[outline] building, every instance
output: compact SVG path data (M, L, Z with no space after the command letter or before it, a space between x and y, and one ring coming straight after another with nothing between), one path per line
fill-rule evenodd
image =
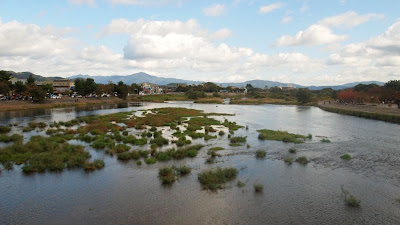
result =
M159 94L163 93L163 89L157 85L145 82L143 83L141 83L142 94Z
M185 83L170 83L166 85L166 89L171 92L175 92L178 87L187 87L187 84Z
M284 91L287 91L296 89L296 87L292 86L294 85L289 84L288 83L286 87L282 87L280 88Z
M74 90L74 87L75 85L73 80L65 79L61 79L63 80L53 80L52 84L54 89L54 92L59 93L65 93L63 92Z
M24 84L28 83L27 82L27 79L20 79L13 77L14 78L10 79L10 81L13 85L14 84L19 81L23 83Z

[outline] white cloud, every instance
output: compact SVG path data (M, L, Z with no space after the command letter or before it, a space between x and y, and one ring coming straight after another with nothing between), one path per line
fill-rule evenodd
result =
M283 35L275 42L274 46L288 46L311 45L321 45L330 43L339 42L343 41L347 39L347 35L337 35L332 32L332 30L324 26L315 24L303 31L299 31L295 36Z
M318 22L318 24L329 27L339 27L352 28L356 26L358 26L371 20L372 19L380 19L384 17L384 15L371 13L372 14L359 15L355 12L354 11L350 11L336 16L326 18Z
M259 13L264 14L266 14L278 9L282 8L283 6L283 4L279 2L275 3L269 5L261 6L259 9Z
M281 36L274 44L276 46L292 46L309 45L307 46L316 45L322 45L336 43L341 42L347 39L348 37L347 35L343 35L335 34L332 30L333 27L341 27L350 28L358 26L371 20L372 19L378 19L383 18L383 15L377 14L372 14L358 15L355 11L351 11L335 16L326 18L321 20L307 28L308 29L298 31L295 36L285 35Z
M286 16L281 19L281 23L287 23L291 22L293 18L289 16Z
M203 9L203 11L204 15L209 16L215 17L218 16L222 15L225 11L225 6L221 4L214 4L212 5L207 7Z
M68 0L70 3L75 4L83 4L94 5L96 1L96 0Z
M219 30L218 30L212 34L211 39L218 40L222 40L232 36L233 35L231 30L227 29L228 28L224 28Z
M181 6L185 0L108 0L110 3L115 4L135 5L146 6L161 6L168 5Z

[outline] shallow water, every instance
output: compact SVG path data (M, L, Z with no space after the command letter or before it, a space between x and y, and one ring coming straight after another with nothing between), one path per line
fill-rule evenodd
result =
M227 148L216 164L205 164L206 148L202 149L196 158L149 165L136 166L135 161L121 162L98 151L90 149L93 158L104 158L106 165L104 169L87 174L81 170L65 170L60 173L48 173L29 175L23 175L18 165L11 171L3 170L0 175L0 224L182 224L377 224L400 224L400 204L395 199L400 197L399 181L400 157L400 125L331 113L312 107L265 105L258 106L186 104L168 104L146 103L142 106L132 105L106 105L77 108L50 109L0 113L0 124L18 123L22 126L30 121L67 121L79 116L164 107L183 107L201 109L207 112L235 113L235 117L215 117L221 119L226 118L241 125L249 126L249 130L243 129L236 132L236 136L246 136L251 148L241 147L229 147L227 137L205 142L210 146L221 146ZM289 155L287 150L294 145L275 141L258 141L256 130L265 128L303 134L313 133L313 140L304 144L295 145L298 150L294 157L306 155L312 162L305 166L297 164L286 165L281 159ZM240 170L238 178L225 189L215 193L202 190L196 176L204 169L219 166L232 166ZM190 175L181 178L170 187L162 186L158 178L158 168L175 164L186 164L194 169ZM345 205L341 196L341 184L361 201L361 208L351 208ZM256 160L253 153L258 149L267 149L267 160ZM260 183L264 185L264 192L256 195L253 190L253 183ZM354 159L345 162L338 157L346 152L352 154ZM319 138L314 136L324 136L329 138L333 143L321 143ZM244 181L247 185L243 188L236 187L236 180ZM27 138L35 132L25 134ZM18 132L18 128L13 128L13 132Z

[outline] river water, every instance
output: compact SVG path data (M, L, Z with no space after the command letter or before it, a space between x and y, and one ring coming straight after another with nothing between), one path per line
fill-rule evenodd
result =
M160 162L150 165L137 166L135 161L123 162L88 147L93 158L103 158L106 164L105 168L91 173L86 173L82 170L65 170L60 173L47 172L42 174L24 175L18 165L11 171L2 170L0 174L0 224L400 224L400 203L395 200L400 197L400 125L331 113L315 107L265 105L253 106L231 105L160 103L145 103L141 105L101 105L78 108L47 109L0 113L0 125L18 123L21 127L31 121L67 121L79 116L165 107L183 107L203 110L207 112L234 113L235 116L225 118L250 128L237 131L234 135L247 137L247 142L251 147L229 147L227 138L219 138L205 142L208 147L221 146L226 148L216 164L205 164L206 150L201 150L196 158L179 161ZM294 164L288 165L281 160L289 155L288 151L294 144L271 141L258 141L258 129L286 130L293 133L306 134L310 133L315 137L307 143L295 145L297 152L294 157L306 156L312 161L307 165ZM205 169L231 165L239 170L238 178L225 189L214 192L202 190L197 178L198 173ZM193 168L190 175L181 178L171 186L163 186L157 177L160 166L185 164ZM341 184L352 194L361 200L361 208L351 208L345 204L341 195ZM254 152L259 149L267 149L267 157L264 161L255 159ZM264 185L264 193L253 193L253 183L260 183ZM339 156L345 153L351 154L354 158L349 161L342 161ZM245 182L246 186L242 188L235 187L237 179ZM320 138L329 138L333 143L321 143ZM35 132L24 134L27 138ZM18 127L11 132L20 132ZM215 117L221 119L226 117Z

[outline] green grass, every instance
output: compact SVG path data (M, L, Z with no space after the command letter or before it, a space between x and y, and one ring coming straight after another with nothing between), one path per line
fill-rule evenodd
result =
M245 143L247 138L246 136L242 137L243 136L238 136L234 137L231 137L230 142L232 144L241 143Z
M103 160L98 159L91 162L87 162L84 167L85 171L92 171L97 169L101 169L104 168L105 164Z
M138 161L137 160L136 165L141 166L142 165L142 161Z
M219 133L219 136L221 136L225 135L225 132L223 131L219 131L218 135Z
M240 143L230 143L229 146L233 147L237 147L244 146Z
M211 151L218 151L225 150L225 148L221 147L215 147L208 149Z
M298 151L294 148L290 148L288 151L289 153L294 154Z
M301 163L299 164L305 165L309 163L309 159L308 161L307 157L303 156L299 157L296 159L296 162Z
M264 150L257 150L256 153L256 158L259 159L264 159L266 156L266 151Z
M67 144L65 139L57 137L51 137L33 136L26 144L18 143L14 143L13 145L2 148L0 148L0 163L5 164L5 163L18 164L16 165L24 164L22 167L23 172L30 173L34 172L55 171L61 171L65 168L72 168L77 167L84 168L86 162L90 157L89 152L85 151L83 146Z
M332 142L328 139L324 138L325 139L321 139L321 142L326 143L330 143Z
M159 178L162 182L164 184L169 184L169 185L176 181L177 177L180 176L184 176L190 173L191 172L191 168L184 165L183 166L173 167L175 166L170 167L166 167L162 168L159 169Z
M293 161L292 158L286 157L288 158L283 159L285 160L283 161L289 165L291 165Z
M349 191L345 190L343 185L341 185L342 197L344 197L344 201L346 204L347 205L351 207L360 207L360 205L361 201L359 200L354 196L349 193Z
M265 129L261 129L263 130L258 130L256 131L260 133L259 134L258 138L261 140L273 140L285 142L291 142L296 144L303 143L305 143L303 142L311 136L305 136L303 135L290 133L286 131L277 131Z
M228 167L226 168L220 168L212 169L201 172L198 176L199 181L204 189L213 190L221 189L225 188L225 183L226 183L235 179L239 171L235 168Z
M241 188L245 186L245 183L239 180L237 182L237 187Z
M256 183L254 185L254 190L256 193L260 193L263 192L264 186L262 184Z
M191 172L191 168L184 165L183 166L175 167L175 170L178 175L183 176L189 174Z
M169 144L169 140L162 137L163 136L158 136L160 137L157 137L151 140L150 142L151 144L155 144L160 147L164 145L168 145Z
M349 154L344 154L340 156L341 159L346 160L351 160L352 158L353 157Z
M157 159L153 157L148 157L150 158L145 159L146 164L155 164L157 161Z
M23 137L23 136L18 134L14 134L10 136L3 134L1 135L0 136L0 142L3 142L7 143L11 142L18 143L22 143Z
M122 160L124 161L132 159L132 156L130 152L124 152L117 154L117 156L118 160Z
M0 126L0 134L2 134L7 133L11 131L11 128L6 126Z

